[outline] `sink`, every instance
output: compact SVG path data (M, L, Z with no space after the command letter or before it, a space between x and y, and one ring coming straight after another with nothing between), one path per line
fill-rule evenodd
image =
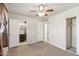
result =
M0 30L0 34L4 32L4 28L5 28L3 24L2 23Z

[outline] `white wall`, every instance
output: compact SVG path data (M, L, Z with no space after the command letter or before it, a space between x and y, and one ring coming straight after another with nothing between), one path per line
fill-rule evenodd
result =
M48 30L49 42L50 43L54 45L63 49L66 49L66 18L72 17L75 16L77 17L76 21L77 19L77 24L76 22L77 28L76 27L77 31L76 33L77 35L76 43L77 41L76 45L77 43L77 54L79 54L79 35L78 37L79 33L79 7L76 7L71 9L60 13L50 17L48 23L48 28L49 26Z
M28 43L32 43L40 41L44 40L43 39L43 26L42 22L38 21L36 20L38 19L34 20L36 18L33 19L32 17L31 20L28 21L28 30L27 28L28 32Z
M29 44L34 43L39 41L43 41L43 23L39 20L42 18L28 16L24 16L15 14L9 13L9 18L11 19L15 19L21 21L26 21L27 23L27 28L26 26L27 30L26 28L27 34L27 44ZM17 25L16 23L15 26Z
M10 32L9 41L9 48L19 46L19 20L14 19L10 19L9 22L9 34Z
M48 26L48 30L49 42L54 45L61 48L65 49L65 42L66 44L65 40L66 41L65 37L66 39L65 34L66 36L65 31L66 31L65 28L66 27L65 24L65 19L63 15L57 15L49 18Z

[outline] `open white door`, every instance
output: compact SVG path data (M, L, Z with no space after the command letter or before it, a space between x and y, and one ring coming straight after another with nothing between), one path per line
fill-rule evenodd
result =
M9 34L10 32L9 41L9 46L10 48L13 47L19 46L19 20L11 19L10 18L9 24L10 30Z

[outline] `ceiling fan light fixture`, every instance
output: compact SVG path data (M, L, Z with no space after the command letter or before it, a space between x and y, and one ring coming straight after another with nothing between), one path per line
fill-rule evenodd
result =
M39 17L40 16L44 16L46 14L43 12L38 12Z
M50 9L46 8L46 5L41 4L37 7L39 7L37 11L32 10L31 12L37 12L36 16L48 16L48 12L53 12L53 9Z
M39 11L42 12L44 11L44 6L42 5L39 6Z

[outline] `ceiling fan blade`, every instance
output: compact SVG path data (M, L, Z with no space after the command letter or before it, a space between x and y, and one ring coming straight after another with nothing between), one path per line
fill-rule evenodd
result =
M46 10L46 12L50 12L55 11L53 9L50 9Z
M38 11L32 10L29 12L36 12Z

